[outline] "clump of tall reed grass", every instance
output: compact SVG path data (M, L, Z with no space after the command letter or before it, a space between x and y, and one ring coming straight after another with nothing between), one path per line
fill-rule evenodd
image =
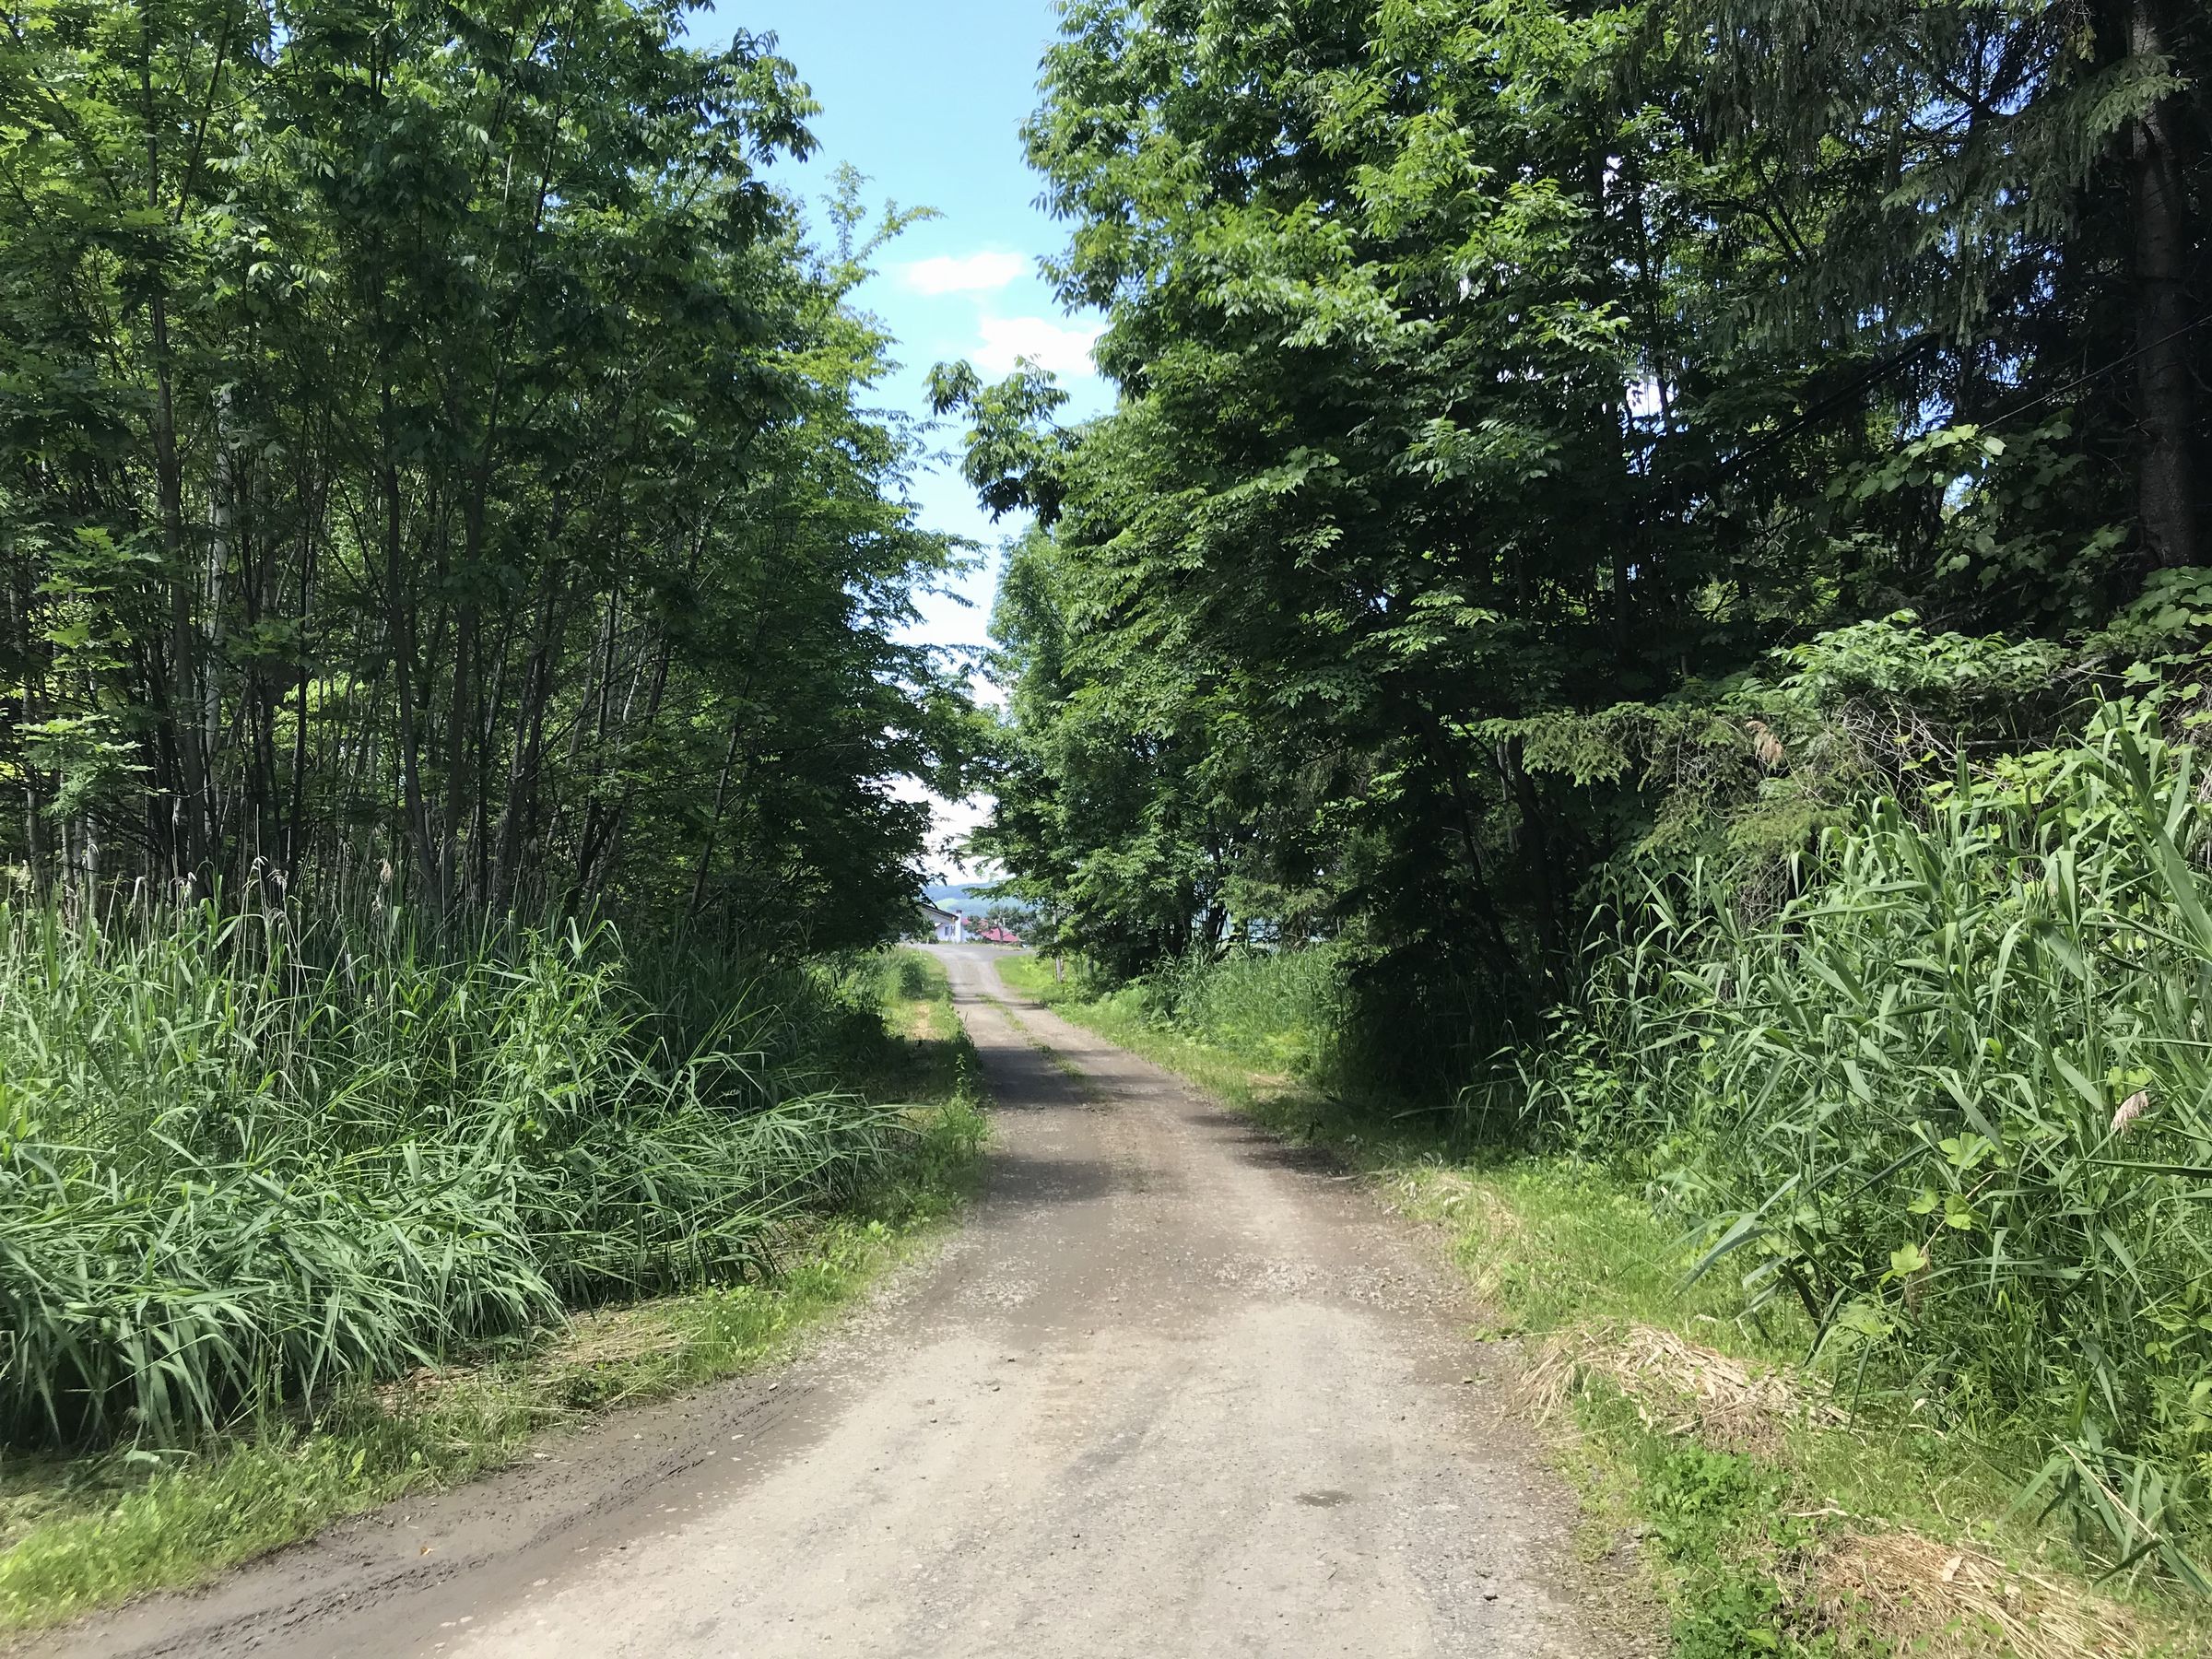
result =
M1878 1383L1998 1434L2033 1433L2050 1449L2033 1500L2064 1503L2116 1568L2148 1559L2206 1589L2194 1561L2212 1529L2212 814L2196 753L2166 738L2151 712L2122 705L2103 710L2079 742L1975 768L1908 806L1883 799L1797 863L1780 907L1753 907L1709 871L1652 885L1627 912L1641 923L1598 954L1587 993L1534 1072L1530 1104L1586 1151L1635 1157L1668 1206L1710 1229L1704 1269L1740 1272L1753 1306L1775 1297L1801 1306L1824 1353L1854 1389Z
M173 1445L254 1407L294 1403L344 1380L389 1375L464 1347L542 1327L567 1305L765 1272L774 1229L799 1207L833 1201L865 1182L909 1134L899 1112L836 1091L814 1064L826 1026L873 1016L820 976L695 957L660 965L665 998L641 996L610 932L524 931L433 947L397 919L300 938L285 912L137 905L95 919L0 905L0 1440L65 1443L124 1435Z
M1259 1070L1312 1081L1333 1069L1345 1019L1343 971L1337 947L1324 944L1295 949L1240 949L1218 958L1194 953L1137 982L1130 992L1151 1024L1230 1053Z

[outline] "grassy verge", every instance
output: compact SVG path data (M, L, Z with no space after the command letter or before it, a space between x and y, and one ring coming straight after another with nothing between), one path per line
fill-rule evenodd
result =
M628 1403L654 1399L770 1363L920 1245L962 1205L986 1135L969 1051L941 968L918 953L900 951L881 964L883 1040L847 1059L846 1085L878 1101L905 1101L917 1131L908 1156L840 1212L782 1226L770 1246L779 1269L770 1277L576 1313L548 1337L474 1353L464 1362L376 1387L350 1387L317 1403L313 1412L274 1416L178 1455L135 1449L78 1457L0 1452L0 1630L39 1629L149 1589L181 1586L313 1533L331 1521L425 1488L453 1484L516 1461L540 1438Z
M1184 1076L1289 1138L1329 1146L1368 1174L1390 1203L1439 1229L1480 1297L1483 1338L1516 1341L1517 1406L1550 1432L1559 1463L1583 1495L1589 1552L1634 1551L1670 1613L1678 1659L1773 1653L1812 1659L1848 1655L2182 1655L2212 1652L2212 1619L2138 1578L2092 1585L2068 1538L2008 1510L2036 1453L1941 1431L1914 1410L1855 1397L1848 1376L1809 1374L1799 1363L1807 1334L1792 1316L1750 1322L1724 1275L1687 1283L1693 1254L1640 1195L1589 1166L1557 1158L1468 1154L1437 1131L1437 1117L1350 1107L1271 1067L1285 1045L1161 1027L1135 990L1101 994L1077 975L1055 984L1049 964L1012 958L1000 964L1006 982L1088 1029Z
M1235 1106L1267 1117L1272 1126L1289 1130L1330 1103L1284 1073L1253 1066L1249 1056L1155 1024L1135 989L1101 992L1079 971L1056 981L1050 960L1010 953L998 960L996 966L1004 982L1114 1042L1183 1075ZM1356 1127L1347 1115L1334 1125L1338 1135L1356 1134Z

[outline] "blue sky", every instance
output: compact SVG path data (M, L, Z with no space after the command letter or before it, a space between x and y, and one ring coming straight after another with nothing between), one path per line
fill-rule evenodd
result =
M771 32L824 108L811 124L821 149L808 165L776 170L783 185L816 200L829 191L834 168L849 162L867 177L870 200L935 208L941 217L912 228L878 255L878 273L858 296L898 339L901 371L880 390L885 405L925 415L922 382L933 362L966 357L989 379L1009 371L1018 354L1053 368L1073 397L1066 416L1077 418L1105 406L1109 394L1088 362L1096 318L1065 315L1035 268L1038 258L1062 245L1063 230L1035 205L1040 182L1024 162L1018 127L1033 108L1039 59L1057 29L1053 0L729 0L693 16L692 36L722 42L739 30ZM992 524L950 466L937 466L917 480L915 493L926 526L967 534L994 549L1016 525ZM994 557L954 594L931 596L915 636L937 644L982 643L997 563ZM940 832L958 833L976 818L980 803L939 807ZM949 448L959 434L945 430L934 441Z

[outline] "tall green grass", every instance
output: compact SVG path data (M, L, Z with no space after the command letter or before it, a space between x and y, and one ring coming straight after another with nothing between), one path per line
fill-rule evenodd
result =
M343 1381L386 1375L551 1322L565 1305L766 1272L780 1220L854 1190L909 1135L897 1111L835 1091L811 1057L832 1046L840 1023L874 1022L874 1002L825 976L683 955L633 973L610 932L521 932L433 947L397 921L300 938L285 912L135 906L99 921L0 905L0 1439L21 1445L125 1437L175 1445L252 1409L286 1406Z
M1175 963L1116 993L1154 1027L1232 1053L1258 1071L1302 1080L1320 1080L1337 1072L1345 1016L1343 971L1336 947L1322 945L1295 950L1238 952L1217 959L1195 956Z
M2112 707L2073 746L1997 761L1931 792L1912 809L1883 800L1796 865L1779 909L1749 911L1739 890L1702 871L1684 884L1653 882L1631 911L1643 924L1598 955L1588 994L1534 1066L1531 1104L1586 1151L1634 1158L1665 1206L1707 1229L1706 1271L1739 1274L1751 1306L1779 1296L1802 1306L1841 1376L1996 1438L2031 1436L2051 1452L2030 1499L2065 1503L2114 1567L2153 1558L2192 1583L2212 1519L2212 817L2193 749L2167 741L2147 712Z

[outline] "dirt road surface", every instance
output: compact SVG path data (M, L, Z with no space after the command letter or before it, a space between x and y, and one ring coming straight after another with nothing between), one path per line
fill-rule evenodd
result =
M997 1103L998 1143L976 1214L938 1255L906 1271L801 1361L550 1443L547 1460L344 1526L193 1595L156 1597L33 1650L88 1656L254 1653L347 1658L556 1659L909 1655L967 1659L1157 1659L1169 1655L1535 1656L1602 1659L1641 1648L1609 1573L1577 1563L1566 1534L1571 1504L1498 1406L1457 1287L1432 1242L1396 1221L1324 1160L1281 1146L1159 1071L1007 992L984 947L940 950Z

